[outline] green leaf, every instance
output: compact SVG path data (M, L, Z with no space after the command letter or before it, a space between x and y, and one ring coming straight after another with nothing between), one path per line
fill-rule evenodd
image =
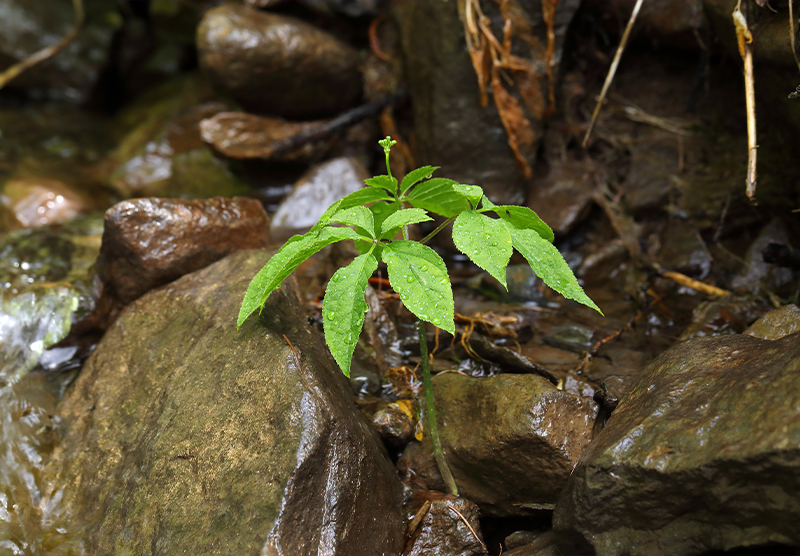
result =
M387 189L389 191L394 195L396 193L397 185L397 180L394 178L387 175L379 175L365 180L365 183L370 187Z
M401 194L403 194L420 181L431 177L432 173L440 167L424 166L410 172L402 179L400 187Z
M541 237L535 229L520 229L507 222L505 224L512 238L513 247L519 251L528 261L532 269L546 284L566 298L572 299L594 309L603 314L597 306L585 293L561 254L549 241Z
M362 188L333 203L323 214L312 230L317 230L330 222L332 216L341 210L373 202L382 201L390 201L394 199L383 190L375 188Z
M415 186L406 198L412 206L425 209L431 212L447 217L453 216L465 210L472 208L466 198L454 191L453 186L457 182L444 178L434 178Z
M350 377L350 366L353 353L358 340L368 306L365 300L365 292L369 279L378 266L378 262L373 254L369 253L357 257L347 266L339 269L329 281L324 298L322 311L325 340L334 358L346 376Z
M479 202L483 195L483 191L481 187L472 185L456 184L452 186L456 192L469 200L472 206L477 208Z
M367 207L361 206L356 206L346 209L340 210L331 217L331 222L336 222L359 227L374 238L375 237L373 213Z
M385 246L381 259L388 265L388 274L391 285L399 295L405 306L419 318L447 331L454 335L454 304L452 291L446 267L443 260L429 247L413 241L395 241Z
M249 315L262 307L271 293L305 260L326 246L339 241L349 239L364 239L359 234L350 228L343 227L337 228L327 227L320 230L313 230L302 236L295 236L288 241L280 249L255 276L250 283L244 297L237 321L237 328L241 327Z
M527 207L512 205L506 205L504 206L492 206L492 210L501 218L517 228L524 229L533 229L543 238L552 243L554 239L554 235L552 230L534 211Z
M482 199L482 209L491 209L496 206L492 201L485 196Z
M383 236L388 232L394 231L403 226L433 220L424 209L417 208L399 210L386 218L381 226L381 236Z
M471 259L474 263L494 277L507 289L506 278L506 269L512 254L512 238L503 221L490 218L473 210L461 212L453 223L452 237L457 248Z

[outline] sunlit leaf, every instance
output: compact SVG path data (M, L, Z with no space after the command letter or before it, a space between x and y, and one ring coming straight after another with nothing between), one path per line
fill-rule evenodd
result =
M456 247L476 264L495 278L507 289L506 280L506 268L512 254L512 237L502 221L491 218L470 209L459 214L453 225L452 235Z
M408 194L407 199L412 206L425 209L431 212L447 217L454 216L460 212L471 209L469 201L453 189L455 181L443 178L433 178L418 185Z
M390 201L394 199L383 190L375 188L363 188L346 196L332 204L323 214L315 225L311 230L317 230L330 222L332 216L341 210L373 202L382 201Z
M387 264L390 283L408 309L419 318L447 331L454 335L454 304L451 286L444 261L429 247L413 241L395 241L385 247L381 259Z
M367 208L363 206L356 206L340 210L331 217L331 222L336 222L359 227L372 237L375 237L373 213Z
M381 237L394 230L396 232L400 227L417 223L433 220L424 209L418 208L413 208L409 209L403 209L393 213L385 220L381 226Z
M408 173L402 180L400 186L401 194L404 193L419 182L430 177L434 171L440 167L424 166Z
M483 195L483 191L481 187L473 185L457 184L453 184L454 190L459 194L468 199L473 207L477 207L480 200Z
M368 307L365 300L365 292L370 277L377 268L378 262L373 254L369 253L357 257L347 266L339 269L329 281L324 298L322 311L325 340L334 358L346 376L350 377L350 365Z
M513 247L519 251L528 261L532 269L546 284L566 298L572 299L596 310L602 314L602 312L597 306L585 293L561 254L550 242L543 238L534 229L520 229L509 223L504 222L512 238Z
M286 243L280 249L255 276L250 283L244 297L237 321L237 328L241 326L249 315L262 307L271 293L305 260L326 246L336 242L348 239L363 239L360 235L350 228L343 227L339 228L327 227L318 230L311 231L302 236L295 236Z
M499 205L491 208L499 217L520 229L533 229L543 238L552 243L554 239L554 235L552 230L534 211L527 207L512 205Z
M375 188L381 188L385 189L389 191L394 195L397 189L397 180L393 177L386 175L379 175L365 180L365 183L369 186Z

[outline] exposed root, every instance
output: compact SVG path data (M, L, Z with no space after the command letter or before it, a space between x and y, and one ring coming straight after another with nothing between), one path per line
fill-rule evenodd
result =
M757 154L755 102L753 66L753 37L748 27L746 18L741 10L741 0L739 0L735 9L732 13L740 55L744 63L746 114L748 138L748 166L746 180L746 194L751 203L756 204Z

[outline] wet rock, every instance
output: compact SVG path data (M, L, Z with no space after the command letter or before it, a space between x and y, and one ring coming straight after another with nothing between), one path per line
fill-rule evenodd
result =
M108 60L113 35L123 22L115 5L103 2L88 2L84 4L85 24L78 36L62 52L24 72L8 83L10 88L25 90L30 97L82 103L89 99ZM71 2L41 3L12 0L0 3L0 67L6 68L23 60L42 49L58 42L74 28L74 10Z
M772 243L789 243L789 235L785 225L779 218L774 218L769 224L764 227L757 238L750 246L747 253L745 266L743 272L733 279L731 286L738 293L745 294L749 293L757 295L765 289L773 292L780 289L792 281L792 271L787 268L778 267L764 262L762 252Z
M537 181L536 187L529 192L526 203L533 210L557 233L564 234L568 232L586 216L593 203L592 195L595 187L590 171L580 162L570 160L554 164L546 176Z
M456 3L434 2L406 2L393 4L394 12L399 24L402 46L414 113L416 145L415 158L419 164L434 164L442 167L441 174L461 182L479 184L494 202L520 204L525 200L528 183L517 165L492 97L485 108L481 106L479 85L465 43L464 31ZM532 143L521 146L521 157L532 167L541 133L548 88L544 58L544 47L547 43L547 34L539 3L515 2L511 9L515 29L529 39L528 45L520 46L521 56L531 64L531 71L522 79L529 103L522 102L532 125ZM557 75L566 29L579 5L577 1L561 1L556 6L554 32L556 37L553 70ZM494 6L482 5L497 37L502 37L503 18ZM543 45L532 49L530 43Z
M24 228L31 228L51 224L63 223L72 220L78 216L87 214L93 207L94 203L81 192L61 181L44 178L37 179L13 179L6 182L3 187L2 201L13 213L20 226Z
M307 160L316 152L312 145L307 145L284 154L274 156L274 144L314 128L320 122L290 122L276 118L263 117L239 112L221 112L210 118L200 122L201 137L221 153L230 158L258 158L278 160Z
M478 506L467 499L447 496L442 499L429 501L420 512L425 512L411 536L404 551L405 556L473 556L488 553L481 537Z
M397 449L402 449L409 443L414 436L415 430L415 424L406 412L397 404L397 403L393 403L379 410L373 416L373 423L376 427L380 436L388 446Z
M695 33L707 25L702 0L687 0L679 2L661 2L650 0L643 3L636 21L637 25L631 38L650 41L655 49L663 45L692 50L699 48ZM605 3L592 5L591 9L599 11L598 21L608 32L619 33L629 18L636 0L615 0ZM729 18L732 7L727 14Z
M369 178L369 173L363 165L353 158L336 158L314 167L301 177L273 216L270 227L273 240L284 240L297 233L303 233L312 227L327 208L335 201L363 187L365 179Z
M526 515L554 502L582 451L588 443L597 412L596 404L590 399L577 397L558 390L547 379L534 375L502 375L477 379L452 373L436 375L433 380L439 429L445 455L461 494L479 505L484 514L499 516ZM404 453L408 467L434 488L445 488L434 461L429 437L425 435L422 443L411 443Z
M233 175L224 161L216 158L200 136L199 122L219 112L228 110L229 106L214 99L210 87L197 76L189 76L168 82L147 93L118 117L118 127L127 129L124 136L112 154L108 163L113 169L107 181L124 198L149 196L170 197L193 197L232 196L247 192L247 187Z
M674 221L667 225L660 240L661 247L658 253L658 258L661 265L671 270L676 271L701 280L707 277L710 272L712 265L706 247L702 242L699 235L692 226L687 226L685 222L678 222Z
M758 300L730 296L722 299L701 302L694 309L692 315L692 321L680 336L680 340L686 340L697 337L726 335L743 333L749 323L754 321L765 313L767 309Z
M232 199L218 198L191 201L175 199L143 198L119 203L106 212L102 245L97 263L98 274L119 301L126 305L148 291L208 265L237 250L264 248L269 240L267 215L261 204L256 200L238 197Z
M356 50L331 35L300 20L287 16L257 11L241 5L225 4L206 13L197 30L197 42L201 67L211 79L249 110L295 119L317 118L333 115L354 105L361 95L362 83L358 68L359 56Z
M308 324L293 281L272 294L261 318L251 317L238 332L235 319L247 284L272 254L266 251L242 251L151 293L129 306L102 339L74 384L59 405L64 440L48 465L46 481L52 495L59 491L73 521L67 527L83 540L86 553L150 552L212 554L397 554L402 548L404 526L400 506L400 483L377 438L355 407L348 384L324 346L321 335Z
M551 531L543 533L538 533L527 531L519 531L507 537L505 542L506 546L509 550L502 553L508 556L563 556L555 541L555 537Z
M543 339L549 345L561 349L578 353L586 352L593 344L592 339L595 331L570 323L566 323L555 327L545 335Z
M55 229L49 226L31 230L22 230L7 234L0 243L0 366L0 385L15 382L36 366L46 349L65 339L73 328L84 326L93 314L102 291L99 281L95 281L92 267L99 251L102 228L100 218L90 218L77 221L62 229Z
M794 304L790 304L770 312L761 317L743 332L744 334L767 340L777 340L800 331L800 307Z
M677 344L655 360L637 376L606 425L584 453L555 507L554 527L565 545L573 544L570 552L606 554L701 554L769 543L798 544L800 539L796 525L800 512L798 487L800 423L797 417L800 387L800 336L796 334L772 342L742 335L695 339Z

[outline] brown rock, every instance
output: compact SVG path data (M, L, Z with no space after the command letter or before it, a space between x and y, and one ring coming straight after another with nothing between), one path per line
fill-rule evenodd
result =
M9 208L13 211L15 217L22 227L27 228L37 227L49 224L64 223L90 211L94 204L83 194L67 184L58 180L39 178L37 179L20 179L8 180L3 189L3 201L7 200Z
M242 5L226 4L207 12L197 30L197 42L201 66L213 81L228 91L247 109L298 119L311 118L334 114L354 105L361 95L362 81L358 66L360 58L357 51L328 33L292 17L257 11Z
M275 144L315 128L322 122L309 122L295 123L276 118L263 117L239 112L222 112L200 122L200 130L203 140L210 144L218 151L228 157L241 159L250 158L260 158L278 160L295 160L306 159L317 151L310 144L288 152L275 155Z
M97 262L98 274L122 303L129 303L151 289L170 282L183 275L200 269L238 250L265 247L269 237L267 213L258 201L242 197L228 198L218 197L206 200L193 200L146 198L125 201L113 206L106 212L101 250Z
M444 453L461 495L477 503L486 515L501 516L528 515L538 510L551 508L585 447L589 444L598 408L591 399L578 397L556 389L548 380L533 374L519 375L503 374L487 378L473 378L451 373L437 375L433 380L438 426ZM443 489L444 485L433 457L430 439L426 433L422 443L412 442L404 452L407 466L432 488Z

